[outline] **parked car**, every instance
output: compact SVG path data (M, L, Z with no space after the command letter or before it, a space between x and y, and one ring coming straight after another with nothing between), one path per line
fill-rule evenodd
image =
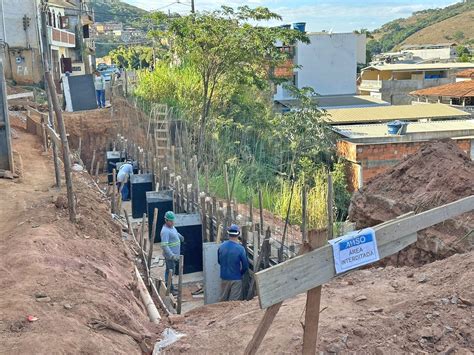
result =
M97 65L97 69L98 71L102 71L108 68L108 65L105 63L101 63Z
M108 66L108 64L106 67L101 70L98 65L98 69L101 74L105 79L107 81L111 81L112 77L112 75L116 75L119 74L120 76L120 71L117 67L116 65L112 65Z

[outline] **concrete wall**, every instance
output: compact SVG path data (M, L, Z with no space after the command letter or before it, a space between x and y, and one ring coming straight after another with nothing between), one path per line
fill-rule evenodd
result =
M415 153L426 141L396 143L378 144L357 144L342 140L337 142L337 154L347 160L346 169L346 176L348 185L350 192L355 191L379 174L384 172L411 154ZM454 139L461 150L465 152L470 158L474 160L474 143L472 139ZM362 183L358 180L362 177Z
M405 51L412 53L414 57L418 57L422 59L431 59L435 58L444 59L448 59L455 58L456 56L456 51L454 47L449 47L445 48L422 49L412 49Z
M380 91L382 95L382 100L386 101L394 105L404 105L409 104L413 101L413 97L409 95L410 92L421 89L426 88L447 84L454 82L454 78L442 78L440 79L409 80L387 80L382 82L382 87Z
M333 34L323 33L307 34L312 42L308 44L297 43L296 52L294 59L295 64L302 67L296 70L296 85L298 88L307 87L312 87L319 95L333 95L356 94L356 77L358 53L358 42L357 35L352 33ZM287 99L292 98L279 85L274 99Z
M356 42L357 54L356 52L357 58L357 63L367 64L366 61L367 57L366 56L366 49L367 39L365 34L356 34L356 38L357 44Z

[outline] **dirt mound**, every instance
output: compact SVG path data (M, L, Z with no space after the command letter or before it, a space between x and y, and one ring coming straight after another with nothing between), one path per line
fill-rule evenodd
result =
M362 353L366 354L433 353L438 352L467 354L471 352L474 346L472 323L474 295L474 251L427 264L415 270L409 267L396 268L392 266L367 270L360 270L333 280L323 287L318 342L318 351L328 353ZM232 302L216 304L196 309L186 314L184 322L175 326L177 330L187 335L169 349L165 353L216 354L242 354L255 331L264 311L259 309L257 301L247 302ZM301 353L306 296L304 294L284 302L259 350L258 354L294 354Z
M377 176L358 192L353 195L349 212L349 219L357 224L358 228L368 227L394 218L402 214L412 211L418 213L474 194L474 163L450 140L427 142L418 152L410 156L386 172ZM472 239L467 236L474 228L474 212L470 212L418 233L418 241L415 246L407 248L398 255L391 259L403 264L419 265L426 262L445 257L454 253L467 250L473 246Z
M13 141L14 148L22 158L24 168L22 180L1 180L2 201L0 210L0 353L44 354L51 353L115 354L120 353L141 354L138 344L129 336L108 330L96 331L87 325L94 319L105 319L119 324L132 332L151 335L154 341L164 325L157 326L149 322L147 314L137 292L133 276L132 258L121 239L118 226L112 222L106 200L95 187L87 173L74 173L74 185L78 208L78 222L74 224L69 223L67 211L59 201L64 199L65 187L61 193L51 187L54 183L54 170L49 154L43 154L38 138L17 128L19 138ZM35 316L37 320L29 323L26 316Z

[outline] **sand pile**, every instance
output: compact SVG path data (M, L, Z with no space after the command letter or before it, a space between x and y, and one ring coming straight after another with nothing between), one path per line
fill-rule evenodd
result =
M356 192L353 196L349 212L349 220L356 222L358 228L368 227L394 218L410 211L421 212L474 194L474 163L450 140L428 142L416 153L410 156L386 172L381 174L368 183L360 192ZM474 212L470 212L418 233L418 241L416 245L408 248L392 259L397 259L399 263L417 265L470 249L473 245L473 238L468 235L474 228Z

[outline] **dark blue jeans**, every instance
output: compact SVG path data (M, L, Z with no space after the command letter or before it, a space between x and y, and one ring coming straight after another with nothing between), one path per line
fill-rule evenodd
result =
M96 90L96 95L97 103L99 108L104 108L105 106L105 90Z

